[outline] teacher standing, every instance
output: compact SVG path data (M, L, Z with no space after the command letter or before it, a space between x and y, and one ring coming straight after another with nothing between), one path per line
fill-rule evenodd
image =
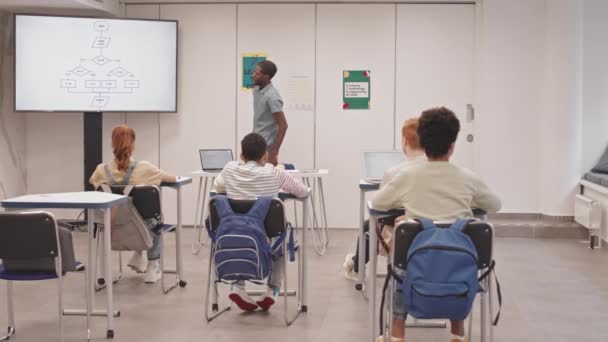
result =
M279 93L271 82L277 71L277 67L273 62L266 60L257 64L252 74L254 86L253 92L254 104L254 118L253 131L261 135L266 140L268 148L268 162L276 166L278 162L279 151L285 136L288 126L283 110L283 101Z

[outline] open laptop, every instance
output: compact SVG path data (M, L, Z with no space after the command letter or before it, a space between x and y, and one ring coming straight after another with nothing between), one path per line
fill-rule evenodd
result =
M390 168L399 164L405 159L402 151L370 151L368 152L363 152L363 168L364 174L363 176L364 180L370 183L381 183L385 171Z
M202 170L209 172L217 172L221 171L228 162L233 160L233 154L231 149L200 149L199 153L201 161Z

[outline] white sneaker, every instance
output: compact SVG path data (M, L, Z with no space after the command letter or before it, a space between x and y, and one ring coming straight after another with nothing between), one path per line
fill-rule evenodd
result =
M153 260L148 262L148 265L144 279L144 282L150 284L156 283L160 278L161 280L161 272L159 260Z
M274 305L277 300L278 294L279 296L280 289L275 287L276 288L269 288L265 294L257 301L256 302L259 307L264 311L268 311L272 305Z
M358 280L358 275L354 270L354 266L355 264L353 259L354 255L355 254L347 254L345 260L344 265L343 263L344 273L345 277L350 280Z
M231 286L231 290L228 297L233 302L241 309L245 311L252 311L257 310L258 306L254 300L248 295L243 287L239 285L235 284Z
M133 270L138 273L142 273L146 272L147 262L147 257L144 253L146 252L144 251L134 251L133 254L128 263L127 266Z

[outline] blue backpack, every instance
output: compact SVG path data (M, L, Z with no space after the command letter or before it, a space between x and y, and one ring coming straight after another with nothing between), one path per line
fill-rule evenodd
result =
M476 295L479 291L478 274L478 258L476 248L469 237L462 232L470 220L466 219L458 220L448 228L438 228L430 219L421 219L422 231L415 238L408 252L406 271L406 276L401 285L405 303L409 314L416 318L425 319L439 319L462 320L466 319L470 311Z
M266 234L264 221L272 201L272 197L260 197L246 214L234 213L226 196L215 196L215 204L219 217L219 223L215 233L209 232L213 242L214 254L214 262L218 280L229 281L261 281L270 275L273 250L279 250L285 236L284 232L271 247Z

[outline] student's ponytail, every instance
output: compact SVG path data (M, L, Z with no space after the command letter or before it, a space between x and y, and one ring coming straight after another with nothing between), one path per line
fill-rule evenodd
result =
M117 166L119 170L126 171L130 164L130 160L134 149L135 135L134 130L126 125L121 125L114 128L112 132L112 144L113 152Z

